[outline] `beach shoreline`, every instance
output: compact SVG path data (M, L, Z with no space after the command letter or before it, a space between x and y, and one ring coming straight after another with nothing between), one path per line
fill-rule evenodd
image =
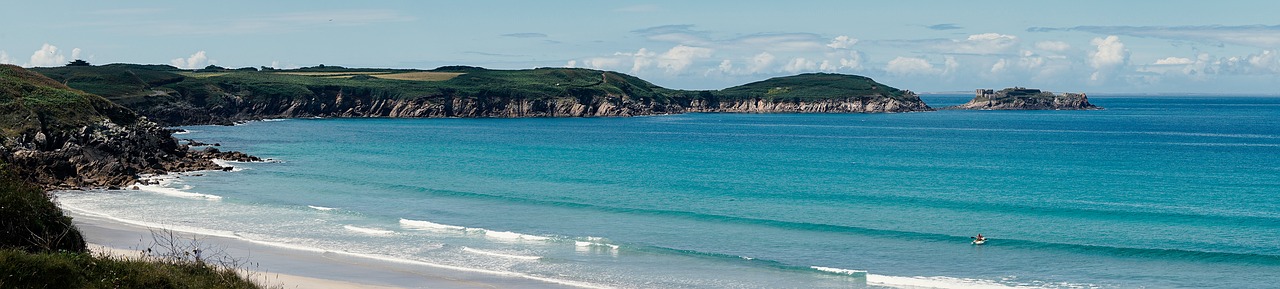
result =
M513 276L508 276L368 258L341 252L287 248L222 236L172 231L184 240L197 240L206 251L222 252L239 262L243 276L260 284L277 288L471 288L580 288L572 286ZM97 253L126 258L140 256L142 250L151 247L153 233L164 229L137 225L67 209L65 212L82 232L91 250Z

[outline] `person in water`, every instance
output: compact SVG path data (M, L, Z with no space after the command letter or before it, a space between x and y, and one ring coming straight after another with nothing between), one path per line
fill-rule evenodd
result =
M985 237L980 233L975 238L976 240L981 241L985 241Z

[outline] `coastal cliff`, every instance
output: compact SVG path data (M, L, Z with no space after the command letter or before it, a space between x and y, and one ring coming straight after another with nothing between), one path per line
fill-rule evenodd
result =
M1057 94L1037 89L1031 89L1016 87L995 91L987 89L977 89L974 98L967 103L957 106L947 108L950 109L995 110L1093 110L1104 109L1088 102L1087 96L1083 93L1069 93Z
M632 76L614 72L584 69L548 68L525 70L492 70L474 67L444 67L429 71L380 70L327 67L292 70L252 70L185 71L163 66L114 64L102 66L46 68L37 70L72 87L100 94L153 120L167 125L222 124L266 118L329 117L596 117L650 115L696 112L771 113L871 113L933 111L912 92L894 88L860 76L816 73L776 78L717 91L692 91L667 89Z
M0 163L19 174L23 178L47 188L123 187L134 183L139 174L147 174L221 168L208 159L219 157L238 157L234 154L212 151L207 152L191 151L171 136L172 132L134 113L99 96L73 89L41 75L13 65L0 65Z

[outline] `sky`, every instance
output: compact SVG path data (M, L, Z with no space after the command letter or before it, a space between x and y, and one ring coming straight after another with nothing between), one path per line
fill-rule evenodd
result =
M296 68L321 64L360 67L429 69L446 65L468 65L499 69L571 67L611 70L635 75L665 87L684 89L716 89L808 71L864 75L891 86L921 92L972 91L976 88L1032 87L1061 92L1151 93L1280 94L1280 1L679 1L56 1L18 0L0 4L0 62L28 67L59 66L78 58L95 64L118 63L168 64L187 69L207 66Z

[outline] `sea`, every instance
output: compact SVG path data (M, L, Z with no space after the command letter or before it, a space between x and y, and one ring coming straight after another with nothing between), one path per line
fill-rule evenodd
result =
M451 267L591 288L1274 288L1280 284L1280 97L1146 96L1095 96L1090 100L1106 110L1072 111L957 111L874 114L693 114L597 118L445 119L294 119L251 122L234 126L188 126L180 136L271 159L267 162L227 163L235 169L154 176L159 183L129 190L58 193L58 200L69 209L135 223L235 237L253 241ZM925 95L924 100L935 107L964 103L969 95ZM985 245L970 244L977 233L989 238Z

